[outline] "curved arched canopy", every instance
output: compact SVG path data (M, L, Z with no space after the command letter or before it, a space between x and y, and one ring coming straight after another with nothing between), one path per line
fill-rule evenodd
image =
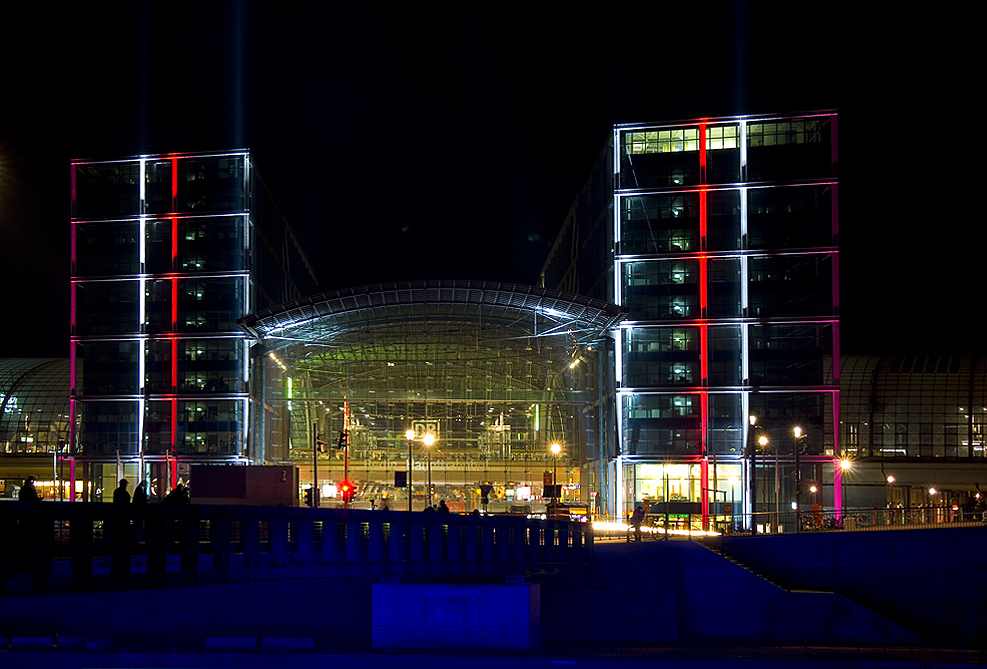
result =
M532 335L549 334L564 330L578 342L595 341L624 314L625 310L615 305L585 297L537 287L503 283L474 281L427 281L378 284L324 293L275 307L240 319L239 323L244 331L271 347L277 347L276 341L316 341L331 338L335 333L359 326L446 317L460 319L476 318L489 322L523 327L529 320Z
M439 432L434 458L455 458L459 472L466 471L462 462L503 458L507 470L517 458L542 457L550 440L566 440L566 454L575 458L589 428L582 409L598 399L601 374L593 372L608 331L624 314L624 309L598 300L535 287L491 282L431 281L372 285L313 296L242 318L239 326L259 343L254 365L263 364L263 388L252 388L270 423L259 431L269 436L268 458L285 442L289 457L300 460L310 447L313 423L325 435L337 435L342 426L344 403L351 413L351 454L370 472L376 462L385 469L397 467L407 448L404 432L409 428Z

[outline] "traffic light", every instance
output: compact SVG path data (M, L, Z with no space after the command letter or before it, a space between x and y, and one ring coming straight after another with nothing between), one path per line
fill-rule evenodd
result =
M348 431L340 431L340 433L337 444L338 449L343 449L347 447L348 443Z
M305 504L310 507L314 507L314 488L310 487L304 491L305 500Z
M326 453L326 449L327 443L326 439L319 433L316 437L316 450L320 453Z
M352 502L355 492L354 485L347 480L343 480L338 487L339 493L344 502Z

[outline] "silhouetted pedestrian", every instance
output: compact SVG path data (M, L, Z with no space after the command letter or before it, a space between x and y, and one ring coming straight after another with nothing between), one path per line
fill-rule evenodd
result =
M423 511L426 512L435 512L436 510L434 506L426 506Z
M20 544L20 550L14 552L15 556L19 554L19 568L30 573L34 577L40 577L43 572L42 561L42 548L44 544L42 524L36 512L41 509L32 505L34 512L25 514L23 518L17 522L16 533L13 538L14 544ZM35 487L35 478L32 474L25 479L20 489L18 499L24 502L39 502L42 498Z
M148 483L146 479L140 481L134 491L132 499L132 503L136 505L143 505L148 503Z
M644 511L642 506L637 506L629 522L630 527L634 528L635 536L635 541L640 542L642 535L641 526L644 520ZM628 532L628 541L630 541L630 535Z
M446 504L445 500L440 500L439 505L437 511L441 513L449 513L449 509L447 505Z
M127 479L120 479L118 488L113 492L113 504L129 504L131 501L131 496L127 489L129 483Z
M35 486L35 478L32 474L25 479L19 492L18 500L23 501L27 501L31 502L36 501L40 501L41 497Z

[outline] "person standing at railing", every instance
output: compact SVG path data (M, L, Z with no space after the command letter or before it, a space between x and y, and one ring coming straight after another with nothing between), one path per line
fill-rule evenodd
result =
M113 494L113 504L117 505L126 504L130 504L131 500L131 496L127 489L129 483L127 479L120 479L118 487Z
M139 482L133 493L132 502L135 505L146 505L148 502L148 483L146 479Z
M41 497L35 486L35 477L33 475L26 477L18 494L18 499L21 501L27 501L29 502L40 501Z

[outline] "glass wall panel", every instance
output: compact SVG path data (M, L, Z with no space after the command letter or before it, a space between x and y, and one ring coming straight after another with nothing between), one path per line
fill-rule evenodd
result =
M796 120L747 124L748 140L747 163L748 181L766 181L829 177L833 175L831 148L831 119L827 117Z
M149 214L159 214L173 211L172 190L172 159L163 159L161 160L148 160L145 165L145 212Z
M694 455L700 453L701 403L699 395L652 395L637 394L624 397L623 443L627 455Z
M709 393L708 450L718 455L733 456L740 457L744 455L744 426L746 419L742 410L742 393Z
M733 250L741 248L740 211L740 191L734 190L727 191L711 191L707 193L707 249L713 251Z
M180 392L239 392L243 390L241 353L243 348L242 340L237 339L183 339L178 342L178 380Z
M637 196L621 199L621 253L629 254L676 253L699 250L699 212L698 193L678 193L677 194Z
M635 328L624 331L625 343L625 353L623 357L623 385L627 387L668 386L697 386L701 384L700 351L700 331L698 327L660 327L656 328Z
M624 265L624 290L623 303L629 310L629 318L641 320L684 318L696 318L700 317L698 261L689 260L659 261L628 263Z
M81 402L81 423L79 451L81 455L98 456L96 455L114 456L118 450L121 455L136 454L138 443L138 401L108 401L106 402Z
M833 313L832 286L832 267L830 254L804 254L799 255L751 258L749 264L749 295L750 315L756 317L776 317L793 316L798 317L827 315Z
M752 189L748 191L749 200L748 215L749 242L750 248L782 249L787 248L804 248L833 245L831 206L832 190L831 186L801 186Z
M144 443L145 452L149 454L170 454L172 439L171 431L172 419L172 413L177 401L169 400L146 402L146 409Z
M158 279L146 282L145 287L147 303L146 318L146 331L152 334L158 334L173 331L173 294L177 289L177 279Z
M734 124L723 126L711 126L706 128L706 183L734 183L740 181L740 146L739 125Z
M138 393L138 359L140 348L140 341L126 341L101 342L97 341L85 343L82 350L84 368L85 372L82 376L82 395L120 395Z
M736 386L743 383L742 374L742 326L709 326L707 332L710 359L708 367L709 381L710 386Z
M639 131L623 131L620 136L621 162L618 187L624 189L661 187L698 184L700 175L699 134L698 127Z
M740 259L736 258L709 259L707 266L708 290L708 305L707 318L734 318L742 316L741 291L741 274Z
M78 335L113 335L138 333L140 329L139 318L139 283L138 280L108 281L76 283L77 331Z
M114 163L75 165L75 217L81 219L96 219L125 218L137 216L141 213L139 208L140 184L140 167L137 161Z
M0 453L51 453L55 452L68 453L70 419L68 390L70 374L69 359L17 359L0 360L0 443Z
M222 217L210 217L178 219L178 242L177 257L178 271L187 272L212 271L232 271L245 269L244 241L243 243L244 218L240 216L224 216Z
M630 465L625 471L625 475L630 477L632 484L631 497L629 506L631 510L638 504L645 503L650 507L666 501L700 503L703 495L700 465L694 463L666 464L648 464ZM709 498L710 502L728 503L737 504L742 499L741 464L718 464L709 466ZM649 508L650 513L655 513L657 508ZM677 509L673 505L673 515ZM716 480L716 488L712 487Z
M177 209L182 212L205 213L241 211L246 209L246 192L244 180L245 160L243 156L221 156L217 157L205 157L183 158L178 161L178 180Z
M179 454L235 455L239 452L242 436L240 429L241 402L233 400L203 400L199 401L180 401L178 408L178 428L176 450Z
M145 362L145 384L150 393L169 393L174 392L173 384L172 361L173 340L169 339L151 340L146 343L147 350Z
M832 424L832 408L833 396L831 392L775 393L756 393L751 394L750 405L752 415L756 415L759 432L763 430L770 443L786 444L787 452L793 455L795 442L794 427L799 426L803 432L799 439L800 453L810 455L832 454L833 444L827 443L824 427L827 423Z
M178 314L177 329L182 332L219 332L236 330L236 320L240 314L243 303L244 278L231 277L211 278L181 279L178 283Z
M159 219L146 222L145 268L147 272L153 274L168 273L174 271L172 253L173 244L172 231L173 219Z
M139 225L137 221L125 221L123 222L81 223L76 225L76 253L77 261L75 271L80 276L100 276L136 274L140 272L139 243Z
M832 326L828 324L800 323L757 325L750 326L750 365L751 384L757 386L799 385L822 385L825 381L823 375L823 357L832 353Z

